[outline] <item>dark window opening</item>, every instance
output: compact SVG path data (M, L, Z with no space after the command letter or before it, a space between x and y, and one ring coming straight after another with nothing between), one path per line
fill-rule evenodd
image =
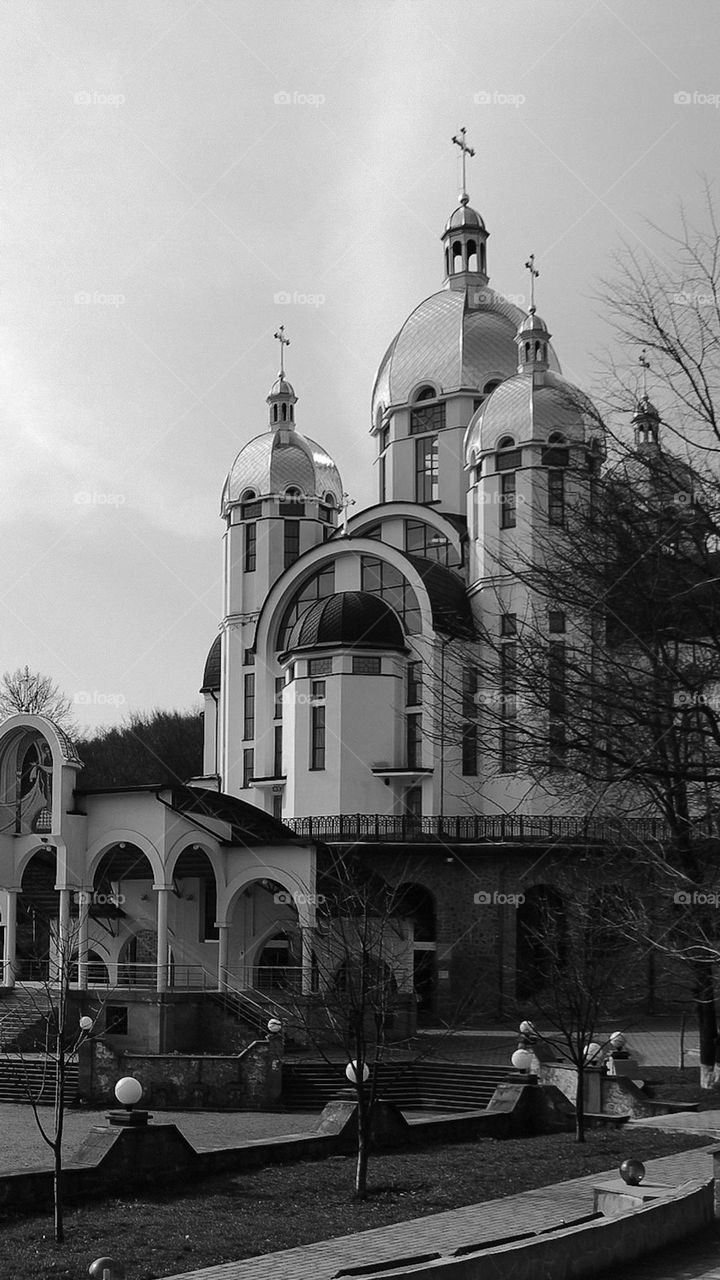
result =
M410 417L410 434L421 434L443 429L446 424L446 407L444 402L411 409Z
M500 527L504 529L516 527L516 507L517 503L516 484L516 477L514 472L508 472L501 475L500 488Z
M255 678L254 673L245 673L244 678L243 736L245 740L254 738L255 704Z
M325 769L326 749L326 709L323 704L311 706L311 736L310 769L314 771L321 771Z
M105 1033L109 1035L128 1035L128 1007L119 1005L107 1004L105 1010Z
M287 568L291 565L298 559L300 552L300 522L297 520L286 520L284 523L284 567Z
M255 523L250 523L245 526L244 535L244 571L249 573L256 571L257 555L257 527Z
M565 524L565 506L564 471L548 471L548 519L550 525L561 526Z

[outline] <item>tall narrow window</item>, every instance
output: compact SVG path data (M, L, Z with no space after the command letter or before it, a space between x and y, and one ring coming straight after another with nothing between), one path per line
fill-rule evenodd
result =
M300 552L300 520L284 520L284 567L288 568L298 559Z
M407 768L412 769L421 767L422 727L422 718L420 713L407 714L406 721L406 738Z
M517 771L517 726L516 722L517 706L517 646L515 642L507 642L502 645L500 651L500 773L511 773Z
M510 471L501 474L500 479L500 528L516 528L516 505L517 501L516 488L516 476L514 472Z
M326 750L326 706L321 704L311 706L311 713L310 769L316 771L325 770Z
M407 672L407 705L411 707L419 705L422 697L422 662L418 660L413 660L408 663Z
M272 794L272 817L281 822L282 818L282 794Z
M245 525L244 532L244 572L254 572L256 568L257 540L257 528L256 523L252 522Z
M416 441L416 469L415 500L420 503L426 503L437 501L439 497L438 451L438 441L436 436L428 436Z
M462 729L462 776L477 776L477 725L476 721L477 711L476 697L478 686L478 676L475 667L463 670L462 705L463 724Z
M548 519L550 525L560 526L564 525L565 515L564 472L559 470L548 471Z
M281 777L283 773L282 746L283 748L283 730L282 725L274 725L274 748L273 777Z
M284 676L275 677L274 688L274 720L281 720L283 716L283 702L285 682Z
M384 503L386 500L386 461L385 457L380 457L379 462L379 500Z
M245 740L252 739L254 735L255 705L255 678L254 673L246 673L244 677L244 696L243 719L243 736Z
M566 736L566 652L564 640L553 640L549 642L548 661L548 704L549 726L549 761L551 769L561 769L565 767L567 747Z
M251 781L254 775L254 749L243 749L243 788L247 789L251 785Z

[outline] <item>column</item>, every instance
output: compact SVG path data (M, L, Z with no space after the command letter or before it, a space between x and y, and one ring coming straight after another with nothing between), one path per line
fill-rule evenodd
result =
M168 887L163 886L156 889L157 899L157 974L156 989L159 993L168 989L168 896L171 891Z
M18 889L7 889L6 897L5 937L3 975L2 981L4 986L12 988L15 984L16 950L16 914Z
M57 967L56 980L59 984L65 979L65 975L69 973L73 958L70 931L70 890L62 887L59 891L59 910L57 948Z
M312 951L313 929L308 926L301 926L301 944L302 968L301 989L303 995L308 995L312 993Z
M217 923L219 940L218 955L217 991L227 991L228 977L229 935L229 924L225 923Z
M88 963L87 959L88 953L89 929L89 904L92 898L91 891L81 890L78 896L79 908L77 966L78 977L77 984L79 990L86 990L88 982Z

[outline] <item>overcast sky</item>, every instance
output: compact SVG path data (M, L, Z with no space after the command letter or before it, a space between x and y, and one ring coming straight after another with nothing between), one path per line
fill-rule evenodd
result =
M205 655L217 631L221 598L220 490L235 454L266 425L265 397L278 368L274 330L283 322L291 339L286 365L299 397L296 424L332 452L357 509L374 498L369 402L375 370L390 339L413 307L442 284L440 234L458 193L459 165L449 138L464 124L477 154L468 167L470 197L488 224L490 284L508 294L527 292L523 262L532 250L539 264L538 301L566 375L591 390L594 353L606 337L591 296L621 238L656 248L645 220L675 226L679 201L699 207L702 176L718 173L720 11L715 0L420 0L136 0L0 0L1 235L0 348L1 497L0 671L27 664L53 676L74 699L81 724L116 723L131 710L196 706Z

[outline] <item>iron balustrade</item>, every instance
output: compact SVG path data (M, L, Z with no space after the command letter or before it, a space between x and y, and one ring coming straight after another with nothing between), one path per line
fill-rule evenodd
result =
M285 819L285 824L298 836L330 842L352 841L427 842L436 840L456 842L498 842L564 840L602 843L669 839L674 832L664 820L653 818L594 818L548 815L496 815L428 816L373 814L345 814L341 815L322 815ZM695 833L717 835L714 821L706 819L694 826Z

